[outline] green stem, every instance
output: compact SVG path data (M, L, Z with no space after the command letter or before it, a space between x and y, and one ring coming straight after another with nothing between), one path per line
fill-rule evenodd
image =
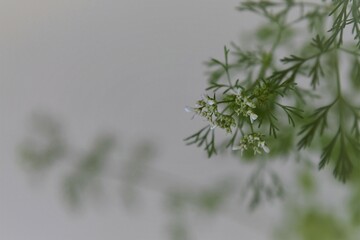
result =
M226 73L227 81L228 79L230 89L233 89L235 91L233 86L231 80L229 72L228 56L229 50L225 47L227 46L224 46L225 60L225 66L224 68Z
M345 104L342 94L342 88L341 83L340 68L339 57L338 52L335 52L334 55L334 63L335 75L337 87L337 95L338 103L339 121L339 126L340 132L343 132L344 120L344 113L343 115L344 109L344 102Z
M334 53L334 59L333 57L334 63L335 75L337 87L337 96L341 101L342 96L341 85L341 80L339 66L339 59L338 59L339 57L337 52Z
M251 133L254 133L253 124L250 123Z
M337 48L340 50L346 53L356 56L360 56L360 53L357 52L357 50L352 50L340 47L341 48Z

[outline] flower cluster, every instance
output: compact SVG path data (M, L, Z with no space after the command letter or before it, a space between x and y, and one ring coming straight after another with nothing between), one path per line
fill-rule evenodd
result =
M253 150L254 154L261 154L263 150L265 153L269 153L271 151L270 150L267 146L263 138L265 136L259 133L252 133L246 135L240 140L240 144L237 146L233 147L233 150L241 150L241 153L246 150L251 149Z
M232 132L231 127L235 127L236 126L235 121L233 117L229 115L223 114L218 113L215 121L215 125L220 127L220 128L224 129L229 133L231 133Z
M255 88L253 92L253 94L256 98L257 100L257 104L260 105L264 104L265 103L269 102L269 98L271 97L271 91L269 86L265 83L261 84L258 84Z
M251 123L252 123L259 117L253 112L253 108L254 110L256 106L255 106L254 102L245 95L242 93L238 93L240 94L237 94L235 99L235 103L237 106L235 110L236 114L240 116L241 115L247 117L249 117Z
M196 114L206 118L210 123L212 125L212 129L216 127L219 127L226 130L229 133L231 133L231 127L235 127L236 126L234 118L230 115L224 114L219 112L217 107L217 103L215 97L215 95L213 98L206 95L202 95L202 99L198 101L195 107L187 107L186 106L185 111L189 112L193 112Z
M190 107L186 107L185 110L185 111L190 112L194 112L194 113L206 118L213 126L214 124L214 122L213 117L218 113L216 101L214 96L214 98L204 95L202 95L202 99L198 101L197 102L195 108Z

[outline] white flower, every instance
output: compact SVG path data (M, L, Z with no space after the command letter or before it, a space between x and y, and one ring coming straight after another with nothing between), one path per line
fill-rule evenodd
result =
M246 114L249 116L250 120L251 124L252 123L259 117L257 115L250 110L248 110Z
M241 154L242 152L248 149L252 149L253 153L256 154L260 154L262 153L261 149L262 150L266 153L268 153L271 151L270 150L266 145L265 141L263 139L263 135L262 135L258 133L250 133L252 134L245 135L240 141L239 145L232 148L232 150L241 150Z
M270 151L270 149L266 146L264 141L261 141L263 142L259 142L261 143L259 144L261 148L262 148L265 153L269 153Z
M202 94L201 97L207 104L211 106L215 104L215 101L208 96L204 94Z
M254 103L250 101L248 101L247 100L246 105L252 108L255 108L256 107Z
M256 114L252 113L250 115L250 120L252 124L258 117Z
M207 103L211 106L215 104L215 101L208 99Z
M232 150L237 151L238 150L242 150L243 148L243 147L239 145L240 146L234 146L232 149Z
M194 108L187 106L184 108L185 112L191 113L189 112L195 112Z
M195 108L187 106L184 108L185 112L191 113L195 113L194 114L191 118L192 119L194 119L196 114L198 113L196 112Z
M242 89L240 88L235 88L237 89L232 88L232 91L237 95L241 95L242 91Z
M233 146L232 150L235 151L240 150L241 152L241 156L246 149L247 151L247 146L245 144L241 144L237 146Z

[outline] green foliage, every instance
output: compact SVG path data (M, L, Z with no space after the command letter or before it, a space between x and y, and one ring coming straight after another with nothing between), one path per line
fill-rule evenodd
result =
M211 127L210 126L206 126L194 134L184 139L185 141L189 141L186 143L189 145L194 144L196 143L198 147L205 145L205 150L207 151L208 157L210 157L214 154L216 154L215 141L215 136L214 131L211 131Z
M259 134L263 140L255 147L265 146L269 149L271 160L284 154L301 156L303 151L320 152L319 169L332 165L334 177L344 182L350 177L356 164L360 149L359 118L359 104L355 98L348 97L344 87L351 83L357 90L360 85L359 77L360 15L359 2L347 0L310 2L306 1L285 0L281 1L243 1L237 10L251 12L266 19L267 23L262 25L255 31L252 41L257 50L247 50L242 43L240 47L232 42L232 49L224 47L224 61L212 58L207 64L210 70L206 96L211 96L211 109L217 109L209 114L199 110L199 103L192 109L195 114L206 118L211 124L186 139L187 143L205 147L209 157L218 152L222 148L242 151L253 147L253 143L248 141L248 136ZM224 129L228 136L227 144L218 144L215 140L216 132ZM277 146L277 141L285 141L299 147L297 149L287 144L286 149L293 149L286 152ZM346 47L350 44L358 46L351 49ZM350 69L343 62L351 62ZM349 70L348 78L342 73ZM243 154L240 158L246 158L250 154ZM262 153L256 149L252 153ZM226 121L220 118L226 115ZM257 156L259 162L263 156Z
M352 65L352 67L349 73L349 77L351 81L352 86L356 88L356 89L360 89L360 62L357 56L355 56L351 65Z

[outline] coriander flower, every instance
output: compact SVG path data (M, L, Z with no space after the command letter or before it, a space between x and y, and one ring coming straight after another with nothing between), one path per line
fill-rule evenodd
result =
M259 117L257 115L250 110L249 109L246 113L247 117L248 115L250 119L251 124L252 123Z
M260 145L259 145L263 150L265 153L269 153L270 151L270 149L266 146L265 141L260 142Z
M210 98L210 97L204 94L202 94L201 97L203 100L204 101L209 105L211 106L215 104L215 99L214 98Z
M270 150L263 139L264 135L263 135L259 133L253 133L243 136L243 137L240 141L239 145L238 146L234 146L232 149L236 151L237 150L241 150L241 152L242 154L245 150L252 149L254 154L260 154L263 152L262 151L269 154Z
M232 131L232 127L236 127L235 120L231 115L229 115L225 114L218 111L218 106L216 101L215 96L213 98L207 95L202 95L201 98L194 107L188 107L190 106L185 107L185 111L187 112L191 112L195 113L194 116L199 115L205 118L209 122L211 129L213 129L217 127L219 127L226 130L226 132L231 133Z
M210 124L212 129L216 127L215 121L214 118L219 114L217 108L215 97L213 98L210 97L206 95L202 95L201 97L202 99L198 101L197 102L195 106L196 107L192 107L186 106L185 109L186 112L192 112L196 114L194 115L199 115L205 118L209 121Z
M194 112L195 114L195 109L192 107L187 106L183 109L187 112L190 113L190 112Z
M237 95L236 94L235 103L237 105L235 111L237 115L241 115L247 117L249 117L251 124L258 118L258 115L253 112L253 109L257 107L256 106L254 102L246 96L243 94L241 93Z
M236 126L234 118L230 115L222 114L218 113L216 118L215 120L215 124L221 128L226 130L226 132L231 133L232 131L231 127L235 127Z

